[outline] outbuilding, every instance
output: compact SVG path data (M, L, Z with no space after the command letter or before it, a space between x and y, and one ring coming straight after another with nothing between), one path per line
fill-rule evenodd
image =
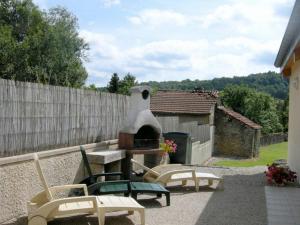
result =
M191 160L189 162L192 164L201 164L207 160L212 156L213 149L214 125L214 113L215 107L218 97L218 93L209 91L184 91L162 90L156 92L151 98L150 109L161 125L163 133L172 132L181 132L189 134L191 138L192 151L190 155Z

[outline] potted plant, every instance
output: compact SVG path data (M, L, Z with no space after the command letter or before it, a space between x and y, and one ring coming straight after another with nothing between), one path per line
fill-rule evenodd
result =
M296 172L291 171L287 165L284 165L276 163L272 163L272 165L268 165L268 170L264 173L266 173L267 180L269 184L274 184L278 186L284 186L288 184L288 183L292 183L296 181L297 177Z
M162 158L160 162L160 164L168 164L170 160L169 157L169 153L175 153L177 149L177 144L172 140L165 140L164 142L160 144L160 149L163 150Z

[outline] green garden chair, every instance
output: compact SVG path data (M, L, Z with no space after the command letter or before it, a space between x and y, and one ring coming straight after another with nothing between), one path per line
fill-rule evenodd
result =
M129 196L131 190L130 181L128 180L102 181L98 182L97 180L99 177L103 177L107 178L109 176L120 176L121 179L122 175L124 175L120 172L101 173L97 174L93 174L87 157L86 152L83 146L80 146L80 149L85 167L89 176L80 182L80 184L86 184L88 187L88 193L91 195L118 194L123 192L124 196Z
M137 200L137 195L142 193L155 194L159 197L161 197L163 193L166 197L167 205L170 206L170 192L163 187L159 184L153 183L135 182L131 182L127 180L105 181L99 182L96 180L100 177L114 176L118 176L122 177L123 174L120 172L103 173L97 174L92 174L91 168L87 157L86 152L83 146L80 146L80 148L84 164L89 176L79 183L87 185L89 195L117 194L122 193L127 197L130 193L135 200ZM71 194L80 195L82 194L77 191L75 194L74 192Z

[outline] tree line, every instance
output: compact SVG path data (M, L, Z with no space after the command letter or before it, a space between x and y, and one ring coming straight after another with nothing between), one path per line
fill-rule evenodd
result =
M160 82L154 81L144 82L140 83L143 84L148 85L155 89L174 90L196 90L194 89L202 90L214 90L221 91L229 85L242 85L246 86L250 88L254 88L255 90L264 92L269 94L275 98L281 99L283 100L287 98L288 94L288 81L280 74L275 72L269 71L270 72L263 73L251 74L247 76L241 77L236 76L232 78L223 77L221 78L215 78L211 80L192 80L188 79L180 81L164 81Z

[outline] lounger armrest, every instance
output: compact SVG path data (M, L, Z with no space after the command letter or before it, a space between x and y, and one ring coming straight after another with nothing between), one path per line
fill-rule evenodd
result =
M166 171L168 171L179 170L187 168L182 166L184 165L180 164L161 164L163 165L159 165L152 168L152 170L159 174L160 175Z
M135 164L136 165L137 165L143 169L147 171L145 175L144 176L144 177L149 175L150 174L155 175L153 176L158 177L160 174L152 169L151 169L146 166L142 164L137 161L136 161L133 159L131 159L131 162Z
M152 176L159 177L161 175L159 173L153 170L152 169L146 172L144 176L148 176L149 174L152 174ZM150 176L151 176L151 175Z
M88 192L87 185L85 184L70 184L68 185L56 186L50 187L51 192L56 192L68 190L73 189L83 189L85 196L88 196Z
M164 165L160 165L153 167L155 168L151 168L155 170L155 169L170 168L177 167L181 167L184 165L180 164L162 164Z
M171 179L171 176L175 174L186 173L192 173L192 176L195 180L196 178L196 174L194 169L181 169L179 170L174 170L166 172L159 176L156 180L156 182L159 182L164 184L168 183Z
M73 197L65 198L55 199L51 201L46 203L43 205L35 212L31 214L29 219L35 216L36 215L41 216L47 218L49 214L50 215L57 210L57 209L61 204L77 202L86 202L88 201L93 202L94 213L97 213L98 204L97 199L95 196L82 196L80 197Z

